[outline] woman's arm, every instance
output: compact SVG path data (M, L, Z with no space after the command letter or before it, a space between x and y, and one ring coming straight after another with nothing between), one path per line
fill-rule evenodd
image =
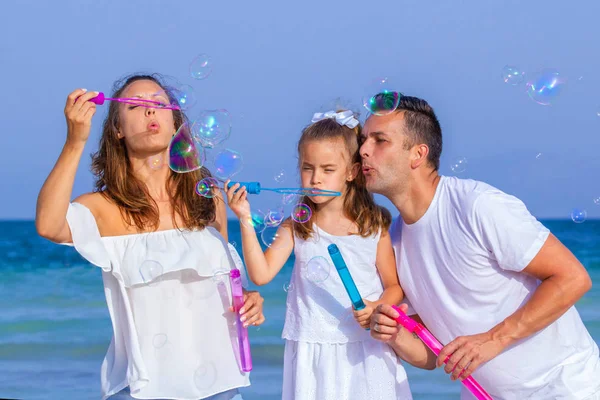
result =
M87 101L96 96L98 92L86 92L83 88L73 92L68 96L64 112L66 117L68 130L66 142L56 163L41 189L37 199L36 216L35 222L37 231L39 235L54 242L63 243L72 241L71 233L66 220L66 216L72 192L75 177L78 165L90 132L92 118L96 109L95 103Z

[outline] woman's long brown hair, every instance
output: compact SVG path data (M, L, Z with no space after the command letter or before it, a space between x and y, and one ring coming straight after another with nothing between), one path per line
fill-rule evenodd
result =
M92 157L92 171L95 176L95 190L119 207L124 222L130 226L136 226L138 231L157 230L159 226L159 207L150 195L146 184L136 177L130 164L124 140L117 137L120 119L118 103L110 102L108 114L104 122L98 150ZM185 173L176 173L171 170L166 185L173 211L172 217L174 225L178 228L175 215L180 215L185 229L201 229L215 220L216 212L215 199L198 196L195 191L196 183L211 174L205 167L201 169ZM118 98L131 83L141 80L151 80L165 90L172 102L174 98L160 76L156 74L151 75L133 75L116 82L113 91L112 98ZM184 124L189 128L189 122L185 114L180 110L172 110L176 130Z
M360 171L354 180L347 182L343 208L344 213L347 218L355 222L358 228L358 234L363 237L374 235L383 229L387 230L391 222L391 216L388 210L376 204L372 194L367 191L364 176ZM299 158L299 168L302 164L304 144L310 141L329 141L341 138L345 146L346 158L349 162L347 168L351 168L354 163L361 163L361 158L359 152L359 140L362 129L360 123L354 128L340 125L333 119L325 119L307 126L303 131L297 147ZM309 196L304 196L301 201L309 206L313 212L311 219L308 223L300 223L293 221L293 232L299 237L305 240L312 236L313 230L312 224L316 216L317 206Z

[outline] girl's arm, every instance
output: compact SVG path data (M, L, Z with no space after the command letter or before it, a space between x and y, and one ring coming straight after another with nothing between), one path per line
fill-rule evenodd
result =
M384 290L378 301L373 302L362 299L366 306L362 310L354 311L355 318L360 325L365 328L369 328L371 316L376 307L381 304L398 304L403 299L404 295L399 283L396 266L395 258L390 236L387 230L383 230L377 247L376 264L377 269L381 278Z
M294 246L291 221L289 219L283 222L279 227L276 233L276 238L264 253L264 255L252 223L251 216L250 205L247 199L247 192L245 187L242 187L237 183L226 190L226 193L229 206L240 220L240 226L242 241L243 254L249 278L255 285L264 285L270 282L281 269L291 254ZM230 183L227 180L225 187Z

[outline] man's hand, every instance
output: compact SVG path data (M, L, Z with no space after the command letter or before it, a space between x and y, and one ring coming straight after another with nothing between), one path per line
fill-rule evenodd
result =
M504 346L497 340L493 338L490 332L480 334L467 336L460 336L455 339L442 348L436 362L437 367L442 366L448 357L448 360L444 369L446 373L451 373L451 380L461 379L461 381L468 377L482 364L492 359L502 352Z

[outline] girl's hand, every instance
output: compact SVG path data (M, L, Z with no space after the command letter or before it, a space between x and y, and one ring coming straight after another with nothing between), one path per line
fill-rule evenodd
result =
M75 142L86 142L89 136L91 128L91 120L96 111L96 104L89 101L92 98L97 96L99 92L88 92L84 89L77 89L70 94L67 99L64 111L67 123L67 140Z
M245 186L240 187L240 183L236 183L225 190L228 204L230 208L239 219L245 219L249 218L251 213L250 209L250 205L247 199L247 192ZM229 184L230 180L226 180L224 187L227 188Z
M364 305L365 303L365 308L358 310L353 310L354 318L358 322L360 326L366 329L369 328L371 321L371 317L375 309L376 305L375 303L367 300L363 299Z

